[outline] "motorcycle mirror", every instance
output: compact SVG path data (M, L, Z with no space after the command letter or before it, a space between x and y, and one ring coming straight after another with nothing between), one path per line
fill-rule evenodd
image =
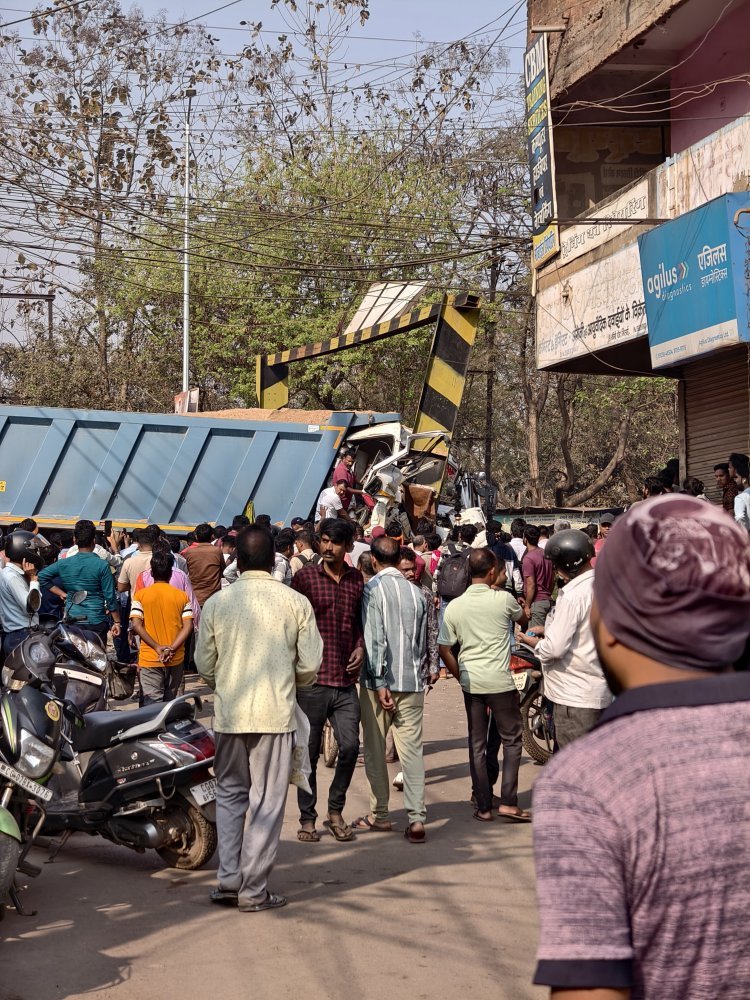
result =
M73 593L70 597L70 605L81 605L86 599L88 595L87 590L80 590Z
M34 588L29 590L26 603L27 614L32 615L37 613L41 605L42 597L39 589Z

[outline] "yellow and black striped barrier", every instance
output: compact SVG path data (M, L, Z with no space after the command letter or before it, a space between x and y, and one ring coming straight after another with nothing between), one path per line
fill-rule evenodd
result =
M470 356L476 334L480 310L478 297L468 294L449 296L440 304L429 305L384 322L316 343L256 357L256 391L260 407L270 409L288 406L288 385L289 365L295 362L319 357L413 330L436 322L428 363L427 372L416 417L414 431L442 431L452 436L463 393ZM415 450L427 450L444 460L448 454L449 441L434 447L428 441L415 443ZM434 489L439 490L443 477L445 462L436 463Z
M439 493L449 448L464 390L469 362L477 330L480 311L478 298L464 295L462 305L447 300L442 307L431 347L426 375L414 425L414 433L431 431L447 433L447 439L433 446L428 439L414 441L412 451L427 451L444 460L436 465L434 480L429 484ZM428 485L421 479L422 485Z

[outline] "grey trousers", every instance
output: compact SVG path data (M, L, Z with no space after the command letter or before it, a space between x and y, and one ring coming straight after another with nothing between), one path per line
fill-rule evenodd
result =
M533 602L530 611L531 611L528 626L544 626L548 614L551 608L551 600L547 599Z
M139 703L141 707L156 703L174 700L178 693L183 679L183 664L171 667L146 667L138 669L141 688L141 696Z
M238 892L240 902L255 904L266 900L267 881L275 862L281 833L292 765L293 734L236 734L216 733L215 761L214 766L217 782L216 808L219 858L218 880L220 889Z
M554 704L553 715L556 741L559 749L561 749L590 731L597 722L603 710L583 707L573 707Z

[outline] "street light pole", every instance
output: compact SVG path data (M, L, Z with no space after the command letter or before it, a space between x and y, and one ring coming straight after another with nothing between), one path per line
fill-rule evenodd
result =
M182 379L182 391L186 392L190 389L189 366L190 331L189 296L189 223L190 188L190 115L192 98L196 96L196 89L188 88L185 92L188 101L185 125L185 140L184 215L183 250L183 356Z

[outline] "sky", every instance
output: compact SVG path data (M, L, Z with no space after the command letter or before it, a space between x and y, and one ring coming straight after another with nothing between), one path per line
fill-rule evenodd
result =
M487 25L486 34L492 37L506 21L509 13L518 5L516 0L467 0L463 4L452 0L370 0L370 16L365 26L352 33L348 45L353 61L380 60L405 54L413 49L415 36L420 35L424 40L446 43L463 37ZM221 0L181 0L168 7L156 0L142 0L137 5L150 17L164 10L172 23L183 18L210 26L221 41L222 50L234 52L248 32L239 22L262 21L264 29L282 32L284 25L280 13L272 9L270 0L238 0L230 4L222 4ZM526 28L525 2L513 17L503 37L511 62L511 70L520 73ZM0 0L0 21L7 23L33 10L43 9L49 5L42 0ZM132 6L127 0L121 0L124 8Z

